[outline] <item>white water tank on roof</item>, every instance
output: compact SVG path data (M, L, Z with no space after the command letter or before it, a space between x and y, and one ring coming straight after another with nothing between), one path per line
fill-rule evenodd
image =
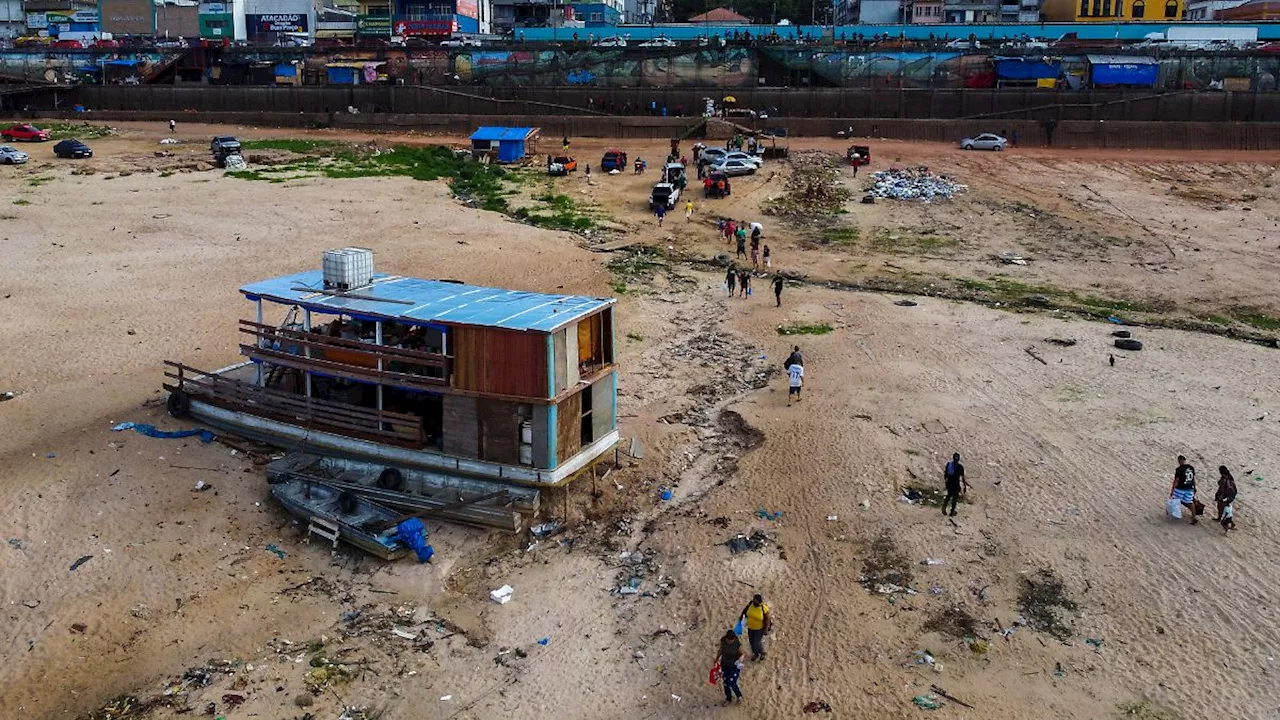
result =
M323 257L323 276L324 286L328 289L348 290L365 286L371 284L373 273L373 254L371 248L347 247L341 249L325 251Z

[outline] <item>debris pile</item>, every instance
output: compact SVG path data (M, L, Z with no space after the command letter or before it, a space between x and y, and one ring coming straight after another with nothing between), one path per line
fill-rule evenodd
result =
M769 198L763 205L763 213L771 215L802 217L838 213L851 196L851 192L840 184L837 178L839 165L838 156L828 152L813 150L792 152L789 159L794 172L787 181L784 194Z
M945 176L931 174L925 165L906 168L893 168L872 173L872 182L866 191L869 196L879 198L891 198L901 200L918 200L930 202L936 199L950 199L953 195L966 191L967 186L953 181Z

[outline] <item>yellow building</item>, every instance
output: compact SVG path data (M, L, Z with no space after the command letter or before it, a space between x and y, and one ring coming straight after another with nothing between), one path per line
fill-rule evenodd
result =
M1041 9L1042 20L1053 22L1103 22L1110 23L1126 21L1156 21L1163 22L1182 21L1185 0L1045 0Z

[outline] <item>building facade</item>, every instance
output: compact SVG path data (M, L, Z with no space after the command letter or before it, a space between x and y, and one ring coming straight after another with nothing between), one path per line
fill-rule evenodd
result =
M956 24L994 23L1000 22L1002 15L1000 0L945 0L945 22Z
M943 22L945 9L945 3L941 0L915 0L910 7L910 23L915 24L939 24Z
M1184 12L1183 0L1045 0L1041 9L1041 16L1044 21L1055 22L1101 22L1112 23L1126 21L1182 21Z
M865 24L897 24L903 22L903 5L901 0L861 0L859 7L859 22Z

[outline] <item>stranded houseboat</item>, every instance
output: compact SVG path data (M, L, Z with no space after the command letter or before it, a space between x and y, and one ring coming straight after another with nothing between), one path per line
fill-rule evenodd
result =
M167 361L168 409L175 417L188 415L216 427L285 448L443 474L538 486L561 485L617 444L617 375L614 359L613 300L508 290L374 273L371 252L360 247L326 252L324 268L247 284L239 290L255 306L255 319L240 321L242 363L210 373Z

